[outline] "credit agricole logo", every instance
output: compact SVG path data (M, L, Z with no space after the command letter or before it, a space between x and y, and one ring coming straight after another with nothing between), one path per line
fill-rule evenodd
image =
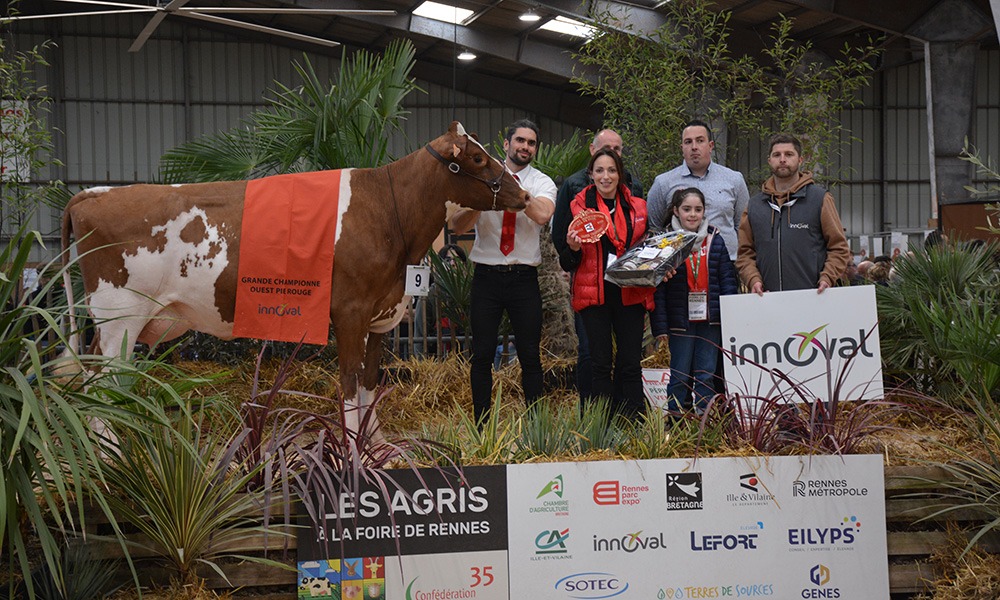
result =
M826 323L808 331L793 332L784 339L760 343L748 342L743 344L735 337L729 337L731 355L729 359L732 365L744 365L750 362L767 367L779 364L790 364L794 366L807 366L818 360L828 360L838 357L846 359L856 355L872 358L874 355L867 345L868 335L863 328L858 328L856 336L850 335L831 337Z

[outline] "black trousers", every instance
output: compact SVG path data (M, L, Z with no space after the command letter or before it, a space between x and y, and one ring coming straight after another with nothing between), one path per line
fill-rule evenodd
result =
M490 409L492 399L493 363L502 315L506 311L514 334L517 356L522 370L522 386L527 407L531 407L542 393L543 377L540 356L540 343L542 323L542 301L536 268L528 266L498 267L476 264L472 283L470 314L473 352L470 375L475 420L479 423Z
M644 411L645 405L641 376L642 343L646 310L642 304L622 306L621 289L615 284L604 282L605 296L604 304L583 309L580 313L586 327L589 345L592 374L592 387L590 401L602 397L609 399L611 411L632 417Z

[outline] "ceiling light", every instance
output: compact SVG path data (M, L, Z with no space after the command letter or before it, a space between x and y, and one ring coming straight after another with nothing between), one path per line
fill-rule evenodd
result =
M472 15L473 11L456 7L451 5L430 1L429 0L422 3L414 10L412 14L450 23L457 24Z
M471 61L476 59L477 55L467 49L463 49L461 53L457 55L458 60L467 61Z
M519 16L519 19L524 22L535 22L541 19L541 16L534 11L534 9L529 9L527 12L523 13Z

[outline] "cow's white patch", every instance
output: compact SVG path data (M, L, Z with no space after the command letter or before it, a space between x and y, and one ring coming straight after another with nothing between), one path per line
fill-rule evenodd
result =
M351 199L351 176L353 169L344 169L341 171L338 201L338 212L336 220L335 239L335 244L341 237L343 217L349 206ZM336 252L334 256L334 261L336 261Z
M405 311L407 304L411 301L411 297L404 295L398 304L387 310L381 312L374 316L369 327L369 331L375 333L387 333L397 326L402 320L405 315Z
M457 123L457 127L456 130L458 135L467 135L466 131L461 123Z
M150 237L165 240L162 248L139 248L136 254L122 253L129 278L123 287L117 287L107 280L100 280L91 298L91 310L100 324L102 353L118 355L123 337L128 336L129 351L143 329L148 329L143 341L153 341L175 325L170 337L191 328L225 339L232 339L232 323L224 322L216 305L215 292L216 283L229 262L228 243L217 226L210 224L204 210L194 207L164 224L150 228ZM190 223L200 219L205 229L205 236L194 243L181 240L181 233ZM148 322L159 317L163 322Z
M115 188L109 186L97 186L85 189L82 193L103 194Z

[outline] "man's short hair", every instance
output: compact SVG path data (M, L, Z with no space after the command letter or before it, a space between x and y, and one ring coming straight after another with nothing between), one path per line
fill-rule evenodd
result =
M536 142L540 145L540 136L538 127L535 123L528 119L521 119L512 123L507 130L504 138L507 142L511 141L513 136L517 129L522 128L527 128L532 130L536 136Z
M683 131L690 127L701 127L705 128L708 137L708 141L714 141L714 135L712 130L709 124L702 120L697 119L693 119L688 122L682 129L682 137L683 135Z
M769 139L769 149L768 154L770 154L775 144L789 143L793 145L799 156L802 156L802 145L799 139L792 134L784 133L776 133Z

